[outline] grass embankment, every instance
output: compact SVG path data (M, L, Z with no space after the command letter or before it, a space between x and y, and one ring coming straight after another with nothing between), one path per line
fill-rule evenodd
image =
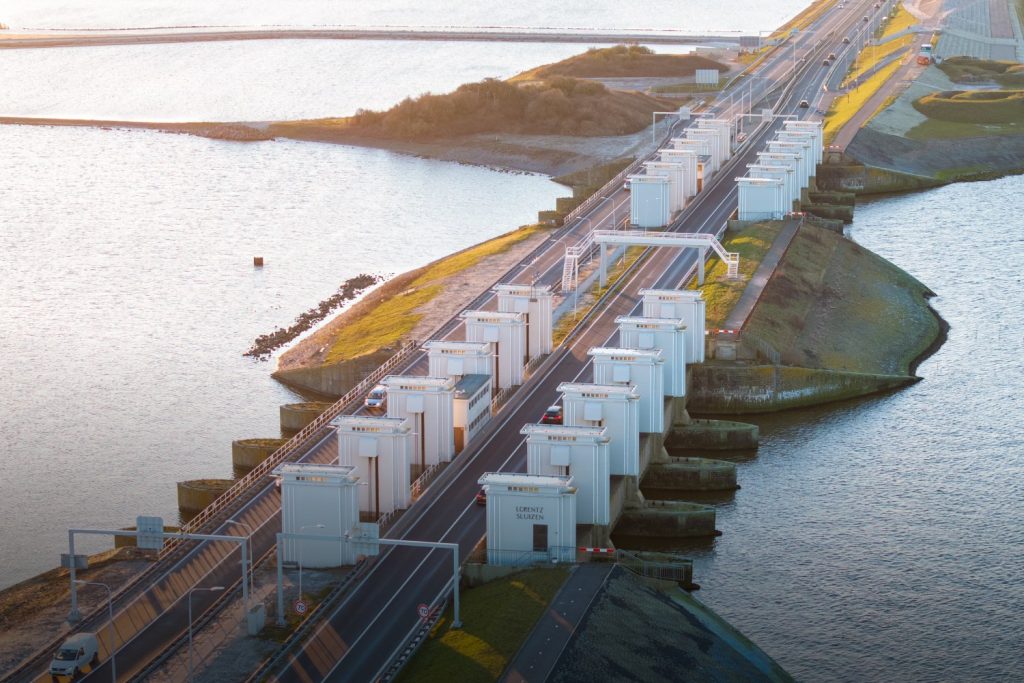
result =
M749 226L732 236L728 236L723 244L726 251L740 253L740 280L726 280L727 265L716 257L709 259L703 286L698 286L695 277L688 288L701 290L706 304L706 324L709 329L720 329L740 298L748 283L782 228L781 222L764 222Z
M553 77L546 80L520 84L492 79L463 85L451 93L441 95L425 94L413 99L408 98L384 112L361 110L351 117L282 122L271 124L267 133L277 136L322 139L371 138L421 142L487 133L542 135L607 136L631 134L650 126L651 112L665 109L667 102L638 92L611 91L598 82L562 77Z
M859 78L894 53L907 48L915 42L915 36L912 34L877 45L870 45L860 53L844 83L844 88L849 83Z
M897 13L885 22L881 33L880 40L884 41L893 36L917 24L918 20L900 3L897 7Z
M709 58L693 54L675 55L654 53L651 49L637 45L619 45L607 48L591 48L582 54L573 56L559 62L534 68L512 78L511 82L528 82L559 77L584 78L661 77L693 77L697 69L716 69L721 73L729 71L729 67Z
M1024 90L971 90L967 91L947 91L928 94L913 102L915 109L932 119L962 123L993 124L1024 123Z
M445 290L445 280L474 266L488 257L500 254L544 228L538 225L531 225L503 235L434 262L415 272L403 290L367 306L360 306L360 314L347 322L334 339L323 364L337 363L396 344L411 332L424 315L421 310Z
M924 301L930 292L923 284L891 263L840 235L805 223L801 227L747 322L746 329L781 352L784 365L891 375L907 375L913 363L933 342L940 332L938 320Z
M833 101L826 115L823 131L826 146L833 139L840 129L848 123L867 102L892 76L900 66L900 62L897 60L877 72L855 89L842 96L837 96Z
M451 611L447 612L433 632L398 678L399 683L424 682L490 683L499 677L567 577L567 569L545 569L528 570L466 591L461 594L461 616L463 623L462 629L451 629Z
M951 57L944 60L938 66L953 82L965 84L992 82L1007 88L1024 87L1024 64L1008 61L982 60L965 57Z
M552 333L554 347L559 346L566 338L579 321L587 315L594 307L599 299L610 289L615 286L618 281L627 270L643 253L645 248L641 246L635 246L627 249L623 258L613 265L608 272L607 284L604 288L596 281L587 292L581 294L575 313L567 313L562 316L555 325Z

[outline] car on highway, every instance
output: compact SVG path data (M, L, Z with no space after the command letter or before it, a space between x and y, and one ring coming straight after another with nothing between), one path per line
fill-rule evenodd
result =
M842 44L850 44L851 41L849 37L844 37L842 42L844 43Z
M805 100L801 100L798 106L801 108L809 108L809 104L808 100L804 99Z
M623 185L623 189L626 191L630 191L630 180L626 178Z
M51 677L64 676L70 677L72 680L77 679L84 666L94 667L99 660L98 653L98 641L95 633L78 633L67 638L54 655L49 671Z
M868 15L864 15L862 21L866 23L870 20L869 19Z
M475 503L482 506L486 504L487 500L487 496L486 489L482 488L475 496Z
M828 67L826 66L830 66L830 61L826 58L825 60L824 58L822 65Z
M559 425L563 424L563 414L562 407L554 404L546 409L540 420L541 424L548 424Z
M371 389L364 401L364 407L371 409L383 409L386 407L387 397L387 390L385 386L378 384Z
M828 55L828 59L830 60L834 60L837 58L835 53L831 53Z

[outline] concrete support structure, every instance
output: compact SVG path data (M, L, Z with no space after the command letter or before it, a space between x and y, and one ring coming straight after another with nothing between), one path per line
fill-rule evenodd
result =
M388 389L387 417L408 419L413 435L414 446L411 461L417 472L421 473L426 468L439 463L451 461L455 455L454 440L454 405L455 381L451 378L437 378L417 376L386 376L382 382Z
M478 482L487 492L487 541L488 565L522 565L524 558L531 559L543 558L551 561L574 562L576 552L576 491L572 477L503 473L486 473Z
M467 342L491 342L494 346L495 363L493 375L497 389L504 389L523 384L524 366L526 362L526 318L524 313L483 311L464 311L459 315L465 325Z
M682 164L678 164L666 162L643 162L647 176L661 176L669 179L669 209L672 214L681 210L685 207L686 199L684 192L685 168Z
M783 183L783 190L784 196L787 202L786 207L787 211L792 209L792 201L799 198L801 189L794 172L787 166L778 166L770 165L757 164L753 165L748 165L748 176L752 178L765 178L781 180Z
M351 532L359 521L357 484L361 483L352 466L287 463L274 470L282 477L281 492L282 529L285 534L298 534L329 537L339 537ZM283 550L284 562L300 563L304 567L328 568L354 564L356 558L349 544L327 541L286 539Z
M699 290L675 290L643 289L639 291L643 299L643 317L648 318L662 318L672 320L682 319L687 331L686 338L686 363L703 363L705 359L706 304Z
M670 141L675 149L681 151L690 151L697 155L698 163L698 176L697 191L700 191L704 179L710 177L714 171L710 144L707 140L701 139L674 138Z
M727 158L721 134L717 130L691 127L685 130L686 139L697 140L704 140L708 142L712 165L711 172L717 172Z
M720 149L722 153L722 164L732 156L733 126L731 121L723 119L710 119L704 118L697 120L697 127L700 129L714 130L718 132L720 141Z
M798 175L802 187L806 187L810 174L810 160L807 155L808 145L803 142L798 142L779 140L771 140L767 145L767 152L774 153L793 154L799 157L798 170Z
M691 149L673 149L667 148L660 150L660 159L664 162L680 164L683 166L683 191L684 201L688 200L697 194L698 166L699 161L697 153Z
M810 179L815 175L817 163L815 150L816 144L816 140L814 134L810 132L796 132L783 130L776 135L776 141L781 142L790 142L803 144L803 155L806 162L807 172L807 177L805 187L809 184Z
M526 316L527 331L526 344L526 354L529 360L551 353L553 347L552 332L553 294L550 287L533 285L499 284L492 289L498 296L498 311L522 313Z
M482 374L492 375L494 368L493 350L490 343L440 340L432 340L425 343L422 348L428 355L428 376L461 378L466 375Z
M490 421L492 392L491 376L487 374L472 374L461 377L456 384L453 405L453 419L455 452L460 453L484 427Z
M800 192L802 185L799 180L800 156L795 154L785 154L765 152L760 152L758 155L758 165L767 166L781 166L787 168L791 171L792 179L792 194L791 199L796 200L800 198Z
M787 212L786 205L788 199L783 181L779 179L763 178L737 177L736 180L738 187L739 206L738 215L739 220L755 221L762 220L781 220Z
M639 393L636 388L631 386L576 383L561 383L557 389L563 396L564 424L568 426L606 428L609 441L610 471L612 475L639 476Z
M526 424L520 432L527 437L527 473L552 476L572 477L577 489L577 524L610 525L610 467L609 440L604 428L574 427L559 425Z
M359 510L374 520L398 509L407 509L411 502L410 485L410 464L414 446L414 437L408 420L403 418L372 417L353 415L341 415L330 422L336 428L338 447L338 465L354 467L353 473L367 486L358 486Z
M620 348L591 348L588 352L593 362L593 378L595 384L608 385L633 386L639 392L638 427L640 432L661 434L664 430L664 359L661 349L644 350Z
M619 329L619 344L624 348L645 350L660 349L664 360L664 390L667 395L675 397L685 396L686 382L687 332L685 323L681 318L676 320L655 318L621 316L615 319Z
M629 176L630 186L630 202L631 208L630 221L632 225L642 228L659 228L664 227L670 222L671 214L671 192L670 181L667 177L643 175Z
M785 120L783 124L784 130L788 131L809 132L812 134L815 142L814 147L814 158L816 163L822 163L824 158L823 129L820 121Z

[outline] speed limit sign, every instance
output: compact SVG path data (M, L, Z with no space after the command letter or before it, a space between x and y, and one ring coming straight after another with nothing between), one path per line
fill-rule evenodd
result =
M297 600L293 603L293 609L296 614L303 615L305 614L308 608L307 603L301 599Z
M428 618L430 613L430 609L428 605L421 603L417 608L418 616L422 619Z

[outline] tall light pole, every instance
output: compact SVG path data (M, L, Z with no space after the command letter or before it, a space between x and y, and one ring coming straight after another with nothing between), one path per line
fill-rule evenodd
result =
M81 585L91 585L100 586L106 589L108 596L108 613L110 636L109 651L110 649L110 660L112 676L112 681L116 683L117 679L115 655L115 643L116 633L114 625L112 603L112 592L110 586L106 583L81 580L76 579L75 583Z
M216 592L225 590L223 586L216 586L208 588L199 587L193 588L188 591L188 656L188 679L190 683L194 680L193 669L193 634L192 611L192 594L197 591L201 591Z
M228 519L226 523L239 525L244 527L248 534L249 541L248 545L249 555L249 576L250 596L253 595L254 585L254 571L255 569L253 561L253 531L251 526L244 522L234 519Z
M304 544L300 542L298 554L298 599L302 600L302 552ZM311 528L325 528L325 524L319 523L320 524L315 524L300 526L299 533L301 534L304 529Z

